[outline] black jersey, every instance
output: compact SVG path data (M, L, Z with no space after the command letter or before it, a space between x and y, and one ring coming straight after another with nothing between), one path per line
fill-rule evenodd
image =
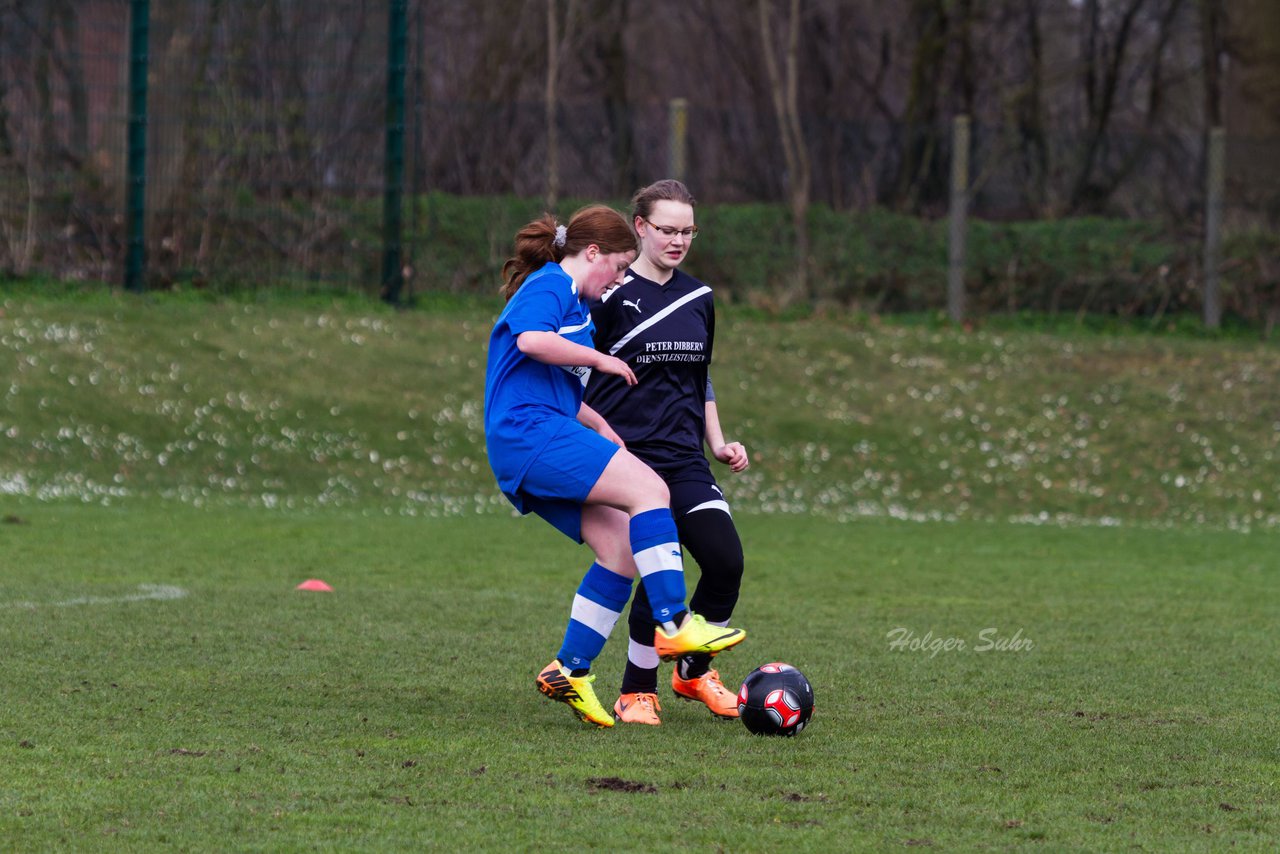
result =
M637 385L628 387L621 377L592 371L586 388L584 401L603 416L624 441L631 452L662 473L687 468L710 470L703 452L707 379L713 348L715 313L711 287L677 269L664 286L628 270L623 283L591 306L596 349L625 360L637 375Z

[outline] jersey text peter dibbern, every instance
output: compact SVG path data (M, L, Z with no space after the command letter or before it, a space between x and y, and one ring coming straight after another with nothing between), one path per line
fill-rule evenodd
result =
M596 349L624 359L636 373L638 384L629 388L620 377L593 372L588 381L584 401L603 416L624 441L629 450L656 469L707 465L702 450L708 368L712 357L715 317L712 288L677 269L664 286L628 270L623 283L591 306Z

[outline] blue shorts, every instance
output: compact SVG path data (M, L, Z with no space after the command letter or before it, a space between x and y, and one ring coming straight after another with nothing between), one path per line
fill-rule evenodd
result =
M561 432L552 438L536 456L526 471L519 486L519 496L524 512L534 512L576 542L582 543L581 526L582 506L606 467L620 447L597 433L575 422L575 427Z

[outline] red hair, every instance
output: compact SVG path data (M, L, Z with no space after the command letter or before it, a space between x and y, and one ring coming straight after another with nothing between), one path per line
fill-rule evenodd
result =
M567 224L562 245L556 245L558 225L553 215L546 213L521 228L515 236L515 255L504 263L502 270L504 282L500 292L508 302L530 274L550 262L558 262L566 257L577 255L594 244L605 254L634 251L637 237L623 215L612 208L602 205L590 205L574 213Z

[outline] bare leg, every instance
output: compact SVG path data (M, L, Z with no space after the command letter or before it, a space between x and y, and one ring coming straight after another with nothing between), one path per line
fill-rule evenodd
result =
M624 511L600 504L583 506L582 521L582 538L595 554L600 565L625 578L634 579L637 571L631 550L629 534L629 515Z
M622 448L612 458L589 493L585 503L589 505L603 505L624 511L628 517L645 511L660 508L669 509L670 495L666 484L655 472L639 459Z
M670 515L670 493L664 481L643 462L624 449L615 454L588 495L583 512L583 535L596 551L599 563L631 579L637 572L655 584L665 584L657 595L652 595L655 619L670 632L675 631L688 620L682 563L674 521ZM650 534L654 533L655 510L665 514L666 522L657 522L659 531L669 526L671 538L660 537L661 541L671 543L660 550L643 545L637 553L636 525L640 525Z

